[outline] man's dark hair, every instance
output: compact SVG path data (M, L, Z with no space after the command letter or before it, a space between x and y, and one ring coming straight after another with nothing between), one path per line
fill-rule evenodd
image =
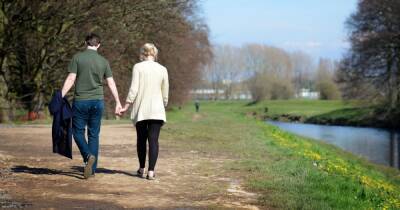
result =
M96 45L100 44L100 37L97 35L93 33L91 33L87 35L85 41L88 46L98 46Z

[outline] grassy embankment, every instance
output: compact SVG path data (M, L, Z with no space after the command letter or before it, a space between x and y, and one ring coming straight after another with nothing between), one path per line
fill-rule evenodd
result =
M360 105L360 103L350 102L346 103L342 101L303 100L276 100L274 101L264 101L252 106L245 108L248 113L251 113L261 118L283 121L295 121L318 124L339 125L363 126L378 127L388 127L390 124L383 119L376 112L376 107L370 106Z
M245 110L248 115L252 115L262 119L269 119L281 121L290 121L312 123L316 124L335 125L365 126L376 127L389 127L389 122L387 122L376 114L376 107L354 105L354 103L346 103L342 101L303 100L273 100L271 101L263 101L254 105L244 107L243 110ZM11 123L18 125L25 124L47 124L52 122L51 115L46 111L46 118L33 121L21 120L15 120ZM122 123L121 121L107 120L103 123L108 124ZM19 116L23 116L26 111L22 110L18 110ZM125 115L122 120L127 120L129 116Z
M255 107L246 107L245 103L233 102L209 102L201 104L201 113L195 114L193 105L186 106L181 110L173 110L168 113L168 122L161 135L166 140L173 140L177 146L186 149L201 151L204 155L215 154L229 157L236 160L225 165L225 174L239 174L245 179L247 189L260 193L259 205L287 209L400 209L400 178L398 170L372 164L330 145L293 135L245 114ZM277 104L281 109L282 113L289 113L297 107L307 116L330 111L342 106L336 102L319 102L320 104L310 104L309 107L292 105L284 107ZM268 104L269 112L274 112L273 104Z

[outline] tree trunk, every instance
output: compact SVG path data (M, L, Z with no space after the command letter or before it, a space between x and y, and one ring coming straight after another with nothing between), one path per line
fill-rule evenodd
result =
M10 106L9 105L8 101L7 101L5 96L8 89L6 84L3 77L3 80L1 76L0 77L0 123L10 122L9 121L9 110L8 110ZM0 64L1 65L0 68L2 65Z
M395 71L393 67L393 60L391 55L389 55L387 61L388 82L388 94L389 112L396 108L397 87L396 76Z
M396 84L394 88L395 90L395 97L396 95L395 102L395 108L400 109L399 106L400 108L400 54L399 50L396 50L397 64L397 68L395 70L395 74Z
M9 108L4 107L0 107L0 123L7 123L10 121L9 112L10 114L9 110L10 112Z
M35 103L33 111L36 112L42 111L43 110L44 102L44 96L42 92L39 92L35 98L36 103Z

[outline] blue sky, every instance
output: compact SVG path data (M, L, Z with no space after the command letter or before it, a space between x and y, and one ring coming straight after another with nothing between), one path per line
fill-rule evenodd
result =
M210 37L213 44L228 44L239 46L248 43L255 43L266 44L282 48L291 51L301 50L308 53L316 59L320 57L339 59L348 47L347 38L347 31L344 23L351 13L355 11L358 0L201 0L204 18L210 29Z

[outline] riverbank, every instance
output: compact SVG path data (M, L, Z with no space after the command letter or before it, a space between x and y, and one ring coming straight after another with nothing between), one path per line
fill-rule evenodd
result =
M388 208L400 208L400 200L398 196L400 192L400 175L398 170L373 164L328 144L303 138L290 134L247 115L248 107L243 103L220 102L202 103L200 115L190 114L193 107L186 107L182 110L169 113L171 121L169 135L181 138L186 146L213 153L226 154L234 157L235 161L227 165L228 173L237 173L245 178L247 189L261 195L258 201L258 205L287 209L365 209ZM334 106L325 107L319 109L334 109ZM192 139L202 139L201 143ZM304 113L309 112L304 109Z
M365 127L388 128L392 128L392 122L388 119L386 119L385 114L380 112L378 107L368 106L362 106L356 102L345 102L337 100L275 100L271 101L263 101L245 108L246 113L257 117L263 120L270 120L286 122L297 122L327 125L337 125L350 126Z
M178 208L199 209L203 208L226 209L369 209L400 208L400 174L398 170L373 164L330 145L292 135L262 121L246 114L249 108L244 102L201 102L200 113L195 113L193 103L168 112L168 121L163 128L160 137L160 158L157 166L158 182L149 182L133 177L137 162L135 150L135 132L129 121L121 121L128 124L103 125L100 164L102 171L89 181L91 185L85 185L85 180L81 180L81 162L76 148L74 148L76 158L72 161L50 154L51 146L44 142L50 142L49 125L42 128L4 128L0 133L0 174L2 178L0 184L10 198L21 204L37 207L49 208L53 205L75 207L93 208L99 205L107 209L124 208ZM137 198L138 189L142 199Z

